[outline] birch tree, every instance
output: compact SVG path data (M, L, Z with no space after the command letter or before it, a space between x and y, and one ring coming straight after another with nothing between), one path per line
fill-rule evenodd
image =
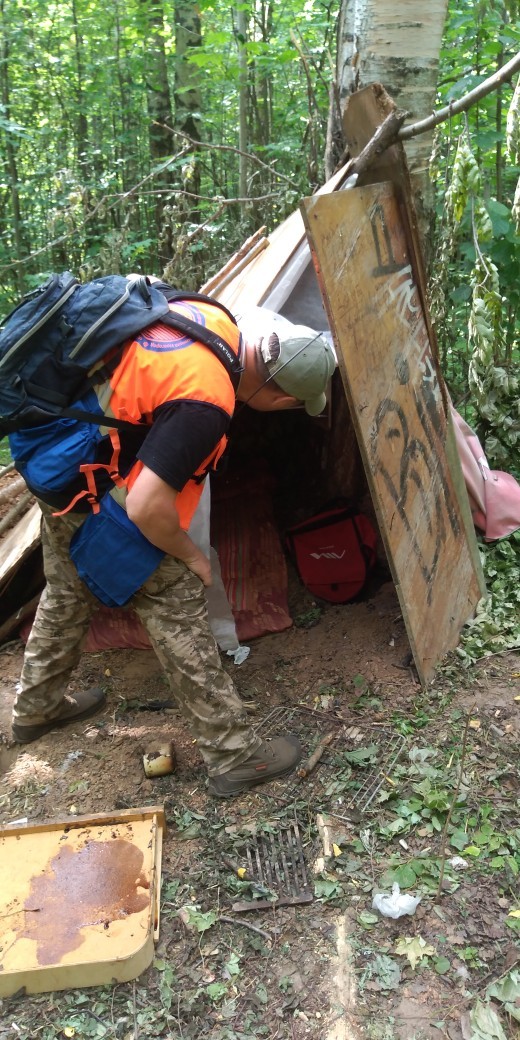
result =
M409 112L408 122L415 122L429 115L434 107L436 92L439 57L447 9L447 0L359 0L342 0L338 28L337 89L335 104L335 118L340 119L349 94L373 82L380 82L401 110ZM430 197L428 167L432 144L432 134L423 134L408 143L406 147L407 157L415 193L427 203Z

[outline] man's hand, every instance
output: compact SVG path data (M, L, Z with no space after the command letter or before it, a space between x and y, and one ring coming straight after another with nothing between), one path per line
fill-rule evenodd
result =
M177 492L148 468L144 466L127 496L126 505L128 516L150 542L170 555L182 561L207 586L211 585L211 567L208 559L180 526L176 504Z

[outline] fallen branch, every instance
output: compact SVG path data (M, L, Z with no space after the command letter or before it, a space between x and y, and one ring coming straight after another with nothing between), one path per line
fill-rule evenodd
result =
M219 920L225 922L232 924L237 924L254 932L260 935L269 941L272 941L272 936L264 930L247 922L240 918L233 918L226 915L220 915Z
M398 140L401 128L408 114L408 112L391 111L377 130L360 154L348 164L345 171L346 179L342 186L348 186L349 178L356 178L352 182L352 187L358 178L384 151ZM338 169L345 163L349 153L347 148L338 163Z
M460 761L456 787L449 807L441 836L442 848L439 880L436 896L438 900L442 890L447 855L446 848L448 829L456 802L461 788L467 745L467 738L469 730L470 716L467 716L463 734Z
M302 779L307 777L312 771L321 758L326 748L332 741L337 733L333 731L325 735L318 744L311 755L302 765L297 771L297 775Z
M8 512L0 522L0 534L1 536L28 507L33 497L31 492L27 491Z
M23 477L19 477L9 482L6 486L0 489L0 505L17 497L26 486L25 481Z

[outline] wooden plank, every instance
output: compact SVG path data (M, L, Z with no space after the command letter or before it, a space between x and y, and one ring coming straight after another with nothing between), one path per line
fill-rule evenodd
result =
M233 312L243 311L248 307L262 305L274 284L279 278L281 273L305 238L305 230L301 212L297 209L269 236L266 248L229 282L222 286L217 285L209 294L223 303ZM345 178L347 166L343 166L328 182L319 189L317 194L329 193L338 189Z
M339 365L381 531L421 683L431 680L437 663L458 643L461 627L472 614L481 596L480 580L470 552L455 483L445 451L447 420L429 344L428 333L412 266L398 198L391 184L380 184L303 200L302 210L317 273L337 351Z
M5 581L7 581L23 560L38 544L40 535L41 511L35 502L27 513L20 519L16 525L0 542L0 588L2 588Z
M414 274L414 279L419 291L428 328L429 339L434 361L437 365L438 352L435 331L431 323L427 301L427 281L423 258L419 218L417 213L403 144L397 141L381 154L360 177L357 183L358 187L384 182L391 182L394 186L400 206ZM352 158L356 158L369 142L378 128L390 113L396 111L396 105L380 84L372 84L350 96L346 105L343 117L343 128ZM437 370L438 379L442 382Z
M450 467L457 488L464 521L466 536L475 571L478 576L482 598L486 595L485 581L482 570L471 512L448 405L449 394L445 385L439 357L439 351L435 328L431 320L428 302L427 279L423 255L421 220L417 211L403 144L396 140L362 173L357 183L358 187L384 182L392 182L399 204L401 218L408 246L414 281L417 287L427 328L432 362L434 366L442 397L444 410L448 424L446 447L450 460ZM396 112L396 105L380 84L374 83L350 96L346 105L343 118L343 128L351 156L354 160L363 150L390 113Z

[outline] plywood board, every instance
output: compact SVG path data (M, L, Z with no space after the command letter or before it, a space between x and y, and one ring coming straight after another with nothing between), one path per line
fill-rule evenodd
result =
M304 200L302 210L317 273L338 354L338 360L372 495L420 681L429 682L440 659L458 643L460 631L481 597L481 585L468 542L454 475L446 456L447 420L430 348L426 323L413 271L400 207L392 185L386 183Z

